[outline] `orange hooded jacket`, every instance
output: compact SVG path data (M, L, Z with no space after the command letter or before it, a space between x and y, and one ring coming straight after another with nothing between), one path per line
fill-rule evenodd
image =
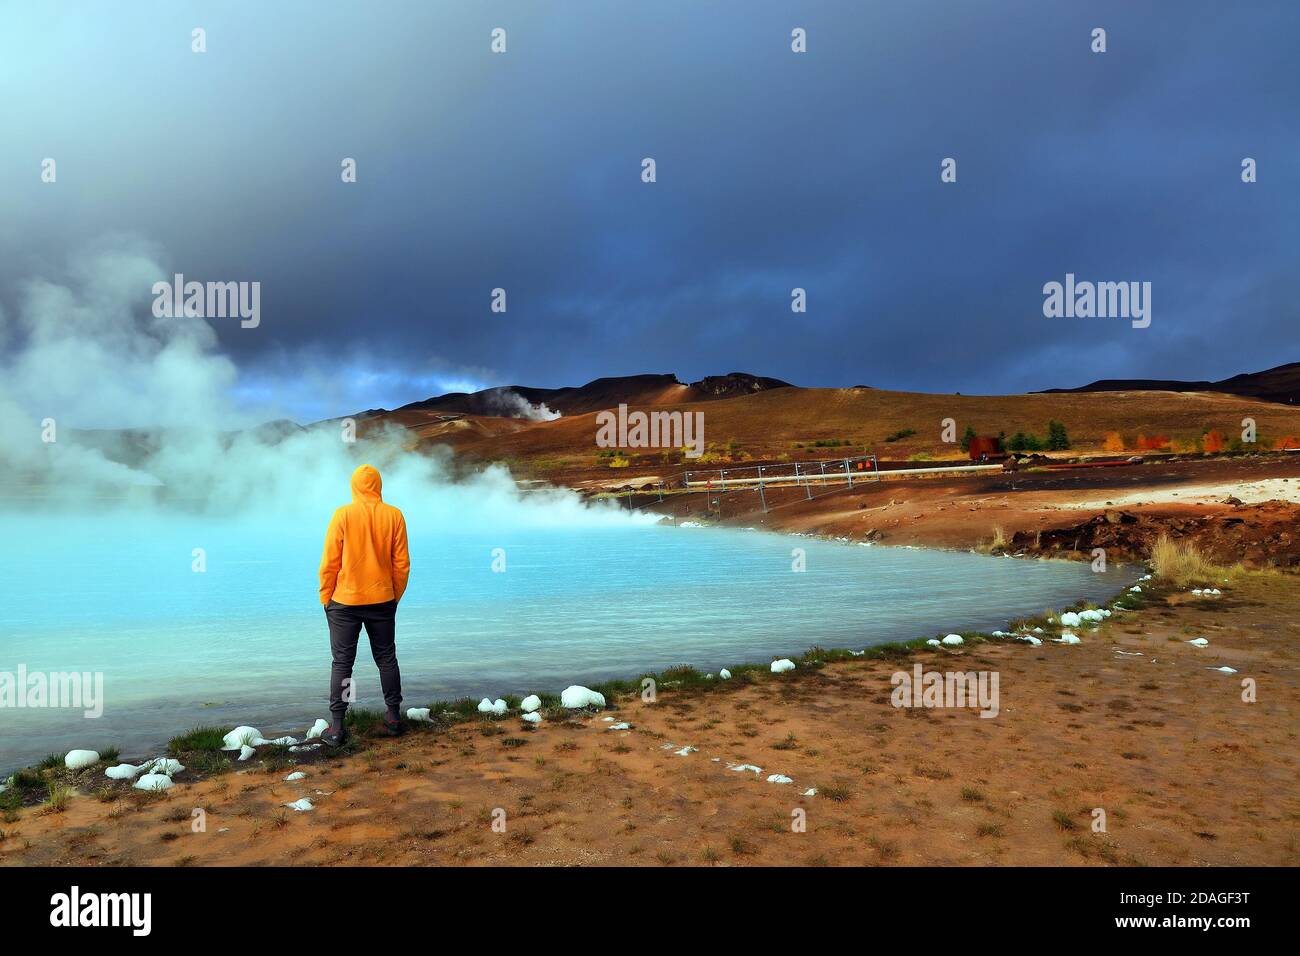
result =
M400 600L406 588L410 567L404 518L400 510L383 502L381 496L382 483L379 472L369 464L363 464L354 471L351 479L352 503L339 508L334 512L327 530L319 572L321 604L326 606L331 599L346 605L365 605Z

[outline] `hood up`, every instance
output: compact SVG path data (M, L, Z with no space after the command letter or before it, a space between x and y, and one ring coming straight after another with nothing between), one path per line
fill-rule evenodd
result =
M351 477L351 489L354 502L363 501L381 501L382 481L379 472L372 466L368 464L363 464L356 468Z

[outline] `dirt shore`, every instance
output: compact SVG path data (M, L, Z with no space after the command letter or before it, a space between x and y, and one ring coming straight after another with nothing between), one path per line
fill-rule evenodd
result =
M1011 553L1092 560L1092 548L1105 547L1111 560L1144 559L1161 531L1192 542L1216 562L1254 567L1300 568L1300 462L1293 455L1160 462L1125 467L1056 471L1052 470L858 481L854 486L818 485L765 490L766 512L756 490L670 496L661 502L653 495L640 495L633 501L676 518L911 546L967 549L991 546L1000 529ZM1264 489L1277 497L1264 498Z

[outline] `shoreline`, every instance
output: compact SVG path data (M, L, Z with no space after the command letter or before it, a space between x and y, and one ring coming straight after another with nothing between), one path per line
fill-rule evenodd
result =
M980 552L972 548L895 545L865 541L857 541L832 535L761 528L733 528L726 525L702 524L701 529L740 530L789 538L811 538L825 543L854 547L865 547L960 554L967 553L990 558L999 557L1023 560L1078 562L1060 555L1005 554L995 555ZM171 736L156 741L154 746L144 748L145 752L137 753L135 747L128 744L125 750L115 741L80 740L78 745L110 744L114 752L127 754L131 759L152 759L167 754L167 742L191 728L178 725L171 729ZM656 676L660 671L642 669L632 676L622 672L603 677L580 673L573 679L588 681L593 688L636 682L647 676ZM929 639L923 635L909 638L889 639L857 649L833 646L826 650L860 655L874 648L887 647L914 647ZM305 731L287 722L267 720L264 715L252 715L250 726L270 727L268 739L275 739L286 735L299 736ZM1095 606L1106 607L1123 597L1128 586L1138 580L1136 576L1113 595L1095 603L1079 597L1061 606L1058 610ZM0 784L19 772L32 769L37 764L27 764L8 768L0 767ZM167 706L170 702L163 700L140 701L135 709L144 710ZM783 655L795 655L792 659L799 660L808 653L807 648L801 651L785 648L775 653L773 660ZM1117 573L1123 569L1149 570L1144 563L1129 562L1116 565L1112 570ZM762 666L757 661L743 661L723 666L740 670ZM220 705L225 711L236 707L247 716L249 708L231 700ZM430 705L455 703L471 700L467 697L433 700ZM969 629L955 632L965 635L989 635L994 632ZM505 699L517 701L532 690L506 695ZM195 712L195 720L201 726L206 715L201 708ZM1015 619L1008 618L1000 621L999 628L1011 626ZM694 668L693 664L675 664L673 668ZM328 717L327 708L322 708L321 713ZM409 700L404 702L404 710L409 708Z
M1142 605L1079 632L1080 646L976 638L959 647L931 647L921 638L861 654L812 650L787 675L741 667L725 682L685 670L660 674L655 703L643 701L633 680L609 695L609 710L564 712L547 702L541 726L460 711L394 741L359 736L351 753L292 756L261 749L255 759L160 793L83 793L57 812L28 808L0 846L0 864L116 863L257 865L294 863L731 865L812 863L991 865L1060 863L1090 865L1296 863L1300 857L1294 833L1300 800L1283 789L1299 752L1290 728L1298 699L1294 641L1233 626L1234 609L1271 599L1270 620L1291 621L1300 605L1300 578L1240 571L1219 599L1197 598L1161 584L1126 602ZM900 710L889 705L889 673L913 667L994 667L1002 673L1002 713L986 721L971 710ZM1234 703L1236 677L1213 672L1224 662L1268 690L1256 710ZM811 823L805 844L775 823L803 807ZM1086 806L1110 807L1111 834L1089 834ZM216 826L203 834L188 833L191 806L203 807ZM518 823L499 836L490 828L490 808L501 807ZM1186 624L1199 621L1212 640L1208 649L1187 645ZM284 805L305 795L315 810L296 814ZM1203 705L1192 715L1178 703L1191 696ZM308 774L302 782L283 780L291 769Z

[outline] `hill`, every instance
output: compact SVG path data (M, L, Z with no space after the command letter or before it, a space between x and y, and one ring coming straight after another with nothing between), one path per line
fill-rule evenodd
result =
M1300 361L1279 366L1259 372L1239 374L1217 382L1143 379L1107 379L1070 389L1059 388L1044 390L1044 393L1140 391L1189 392L1216 392L1255 398L1262 400L1287 404L1300 404Z

